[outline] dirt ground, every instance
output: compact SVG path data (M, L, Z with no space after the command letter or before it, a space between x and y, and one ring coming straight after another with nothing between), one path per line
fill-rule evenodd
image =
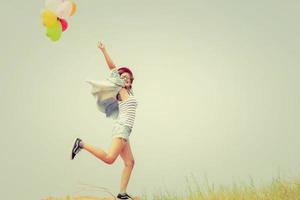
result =
M116 200L116 198L112 197L103 197L87 196L75 196L59 197L55 197L49 196L51 197L48 197L41 200ZM134 197L134 200L141 200L140 197Z

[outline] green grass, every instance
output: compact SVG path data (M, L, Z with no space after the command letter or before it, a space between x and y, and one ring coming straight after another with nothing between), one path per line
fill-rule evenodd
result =
M300 178L292 181L288 181L281 178L274 179L271 183L267 185L263 185L258 187L254 184L251 178L250 183L246 184L234 184L231 186L219 186L217 189L214 184L209 184L207 179L206 187L202 188L194 178L192 184L187 177L187 183L186 194L182 195L175 194L167 191L152 195L151 199L158 200L300 200ZM146 195L143 195L141 199L146 200L148 199Z

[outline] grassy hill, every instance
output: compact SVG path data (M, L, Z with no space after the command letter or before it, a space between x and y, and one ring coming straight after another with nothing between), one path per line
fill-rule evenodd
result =
M201 186L195 182L191 185L188 184L186 193L183 197L167 191L157 194L153 194L150 196L142 195L141 198L136 199L147 200L153 199L156 200L300 200L300 178L293 181L289 181L278 178L273 180L271 184L258 187L253 184L253 181L249 184L239 184L241 185L234 184L231 186L220 186L217 188L212 184L207 184L207 188L201 188ZM112 200L115 198L111 197L75 196L68 196L66 197L48 197L42 200Z

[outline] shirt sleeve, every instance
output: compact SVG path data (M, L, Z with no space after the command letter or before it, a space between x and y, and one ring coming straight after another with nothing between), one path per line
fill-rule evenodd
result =
M125 81L122 79L121 78L118 72L117 68L113 68L112 70L111 68L111 72L110 75L108 79L115 84L122 87L125 86Z

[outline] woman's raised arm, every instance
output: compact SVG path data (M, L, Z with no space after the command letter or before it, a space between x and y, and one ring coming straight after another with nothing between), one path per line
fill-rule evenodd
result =
M110 70L115 69L113 68L117 68L116 67L112 60L108 54L103 43L102 42L98 42L98 43L97 47L101 50L105 58L107 64Z

